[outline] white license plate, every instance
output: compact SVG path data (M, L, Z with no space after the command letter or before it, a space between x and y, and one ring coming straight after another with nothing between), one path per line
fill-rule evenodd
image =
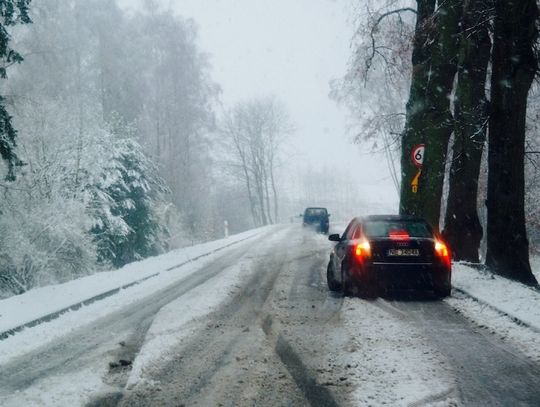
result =
M420 255L419 250L420 249L389 249L387 253L388 256L418 256Z

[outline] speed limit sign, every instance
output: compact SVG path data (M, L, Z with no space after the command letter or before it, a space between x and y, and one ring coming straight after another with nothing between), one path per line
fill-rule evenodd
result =
M414 165L419 168L422 167L424 158L425 146L424 144L418 144L413 147L413 148L411 152L411 158Z

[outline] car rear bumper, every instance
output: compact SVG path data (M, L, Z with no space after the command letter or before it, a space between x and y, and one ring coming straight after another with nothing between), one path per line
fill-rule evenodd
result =
M360 284L367 283L373 288L380 292L388 291L411 290L430 290L443 291L451 287L451 271L443 265L437 264L422 263L418 264L407 264L401 263L397 264L387 263L372 263L364 265L353 273Z
M303 222L303 227L308 227L313 229L318 232L324 233L328 233L329 228L329 224L327 223L322 223L318 222L318 223L315 222L311 223Z

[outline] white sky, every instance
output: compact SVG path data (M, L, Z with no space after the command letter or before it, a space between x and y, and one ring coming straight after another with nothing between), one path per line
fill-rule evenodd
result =
M213 78L222 88L221 100L226 108L240 100L272 94L286 104L296 127L290 159L295 161L295 166L302 168L306 166L336 168L349 171L365 194L377 195L376 202L381 197L397 202L397 195L392 185L384 156L369 154L369 145L362 149L350 143L352 134L347 134L347 111L345 107L340 108L328 97L330 80L341 77L345 73L347 62L351 52L349 45L353 29L348 20L348 0L167 0L159 3L168 6L181 16L195 20L199 29L199 45L203 51L210 54ZM141 0L122 0L127 4L134 4Z

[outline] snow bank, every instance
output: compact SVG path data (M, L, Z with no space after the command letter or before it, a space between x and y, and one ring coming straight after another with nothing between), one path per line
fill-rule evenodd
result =
M163 255L150 258L129 264L117 270L98 273L61 284L37 288L20 295L14 296L0 301L0 332L3 332L84 301L111 290L127 285L135 281L144 279L172 268L180 264L211 253L224 247L255 236L262 232L267 228L260 228L252 230L223 239L175 250Z
M538 332L540 328L540 292L522 284L493 274L488 271L477 270L464 264L456 263L453 267L453 285L470 296L462 295L457 291L452 297L445 300L452 307L490 334L495 335L505 342L510 342L516 348L533 360L540 363L540 336ZM532 257L531 262L534 274L540 279L540 259ZM519 320L527 324L527 325L520 324Z
M522 284L494 275L487 271L483 271L471 268L465 264L455 263L453 267L452 283L457 288L485 303L510 316L524 322L534 328L535 330L540 331L540 292Z

